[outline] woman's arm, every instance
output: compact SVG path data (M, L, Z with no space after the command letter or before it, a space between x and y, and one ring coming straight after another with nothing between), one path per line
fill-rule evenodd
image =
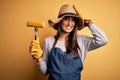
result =
M38 61L39 68L42 73L42 74L46 76L47 74L47 67L46 62L42 59L44 58L40 58L38 59L39 63Z
M47 75L47 64L48 52L47 45L47 41L45 40L44 44L43 53L43 57L38 59L38 62L39 68L43 75Z
M94 24L93 23L91 20L87 22L87 25L91 32L92 32L93 36L91 39L91 37L87 37L86 35L86 41L85 39L86 43L85 41L86 45L88 51L95 49L104 45L107 44L108 41L106 36L105 33Z

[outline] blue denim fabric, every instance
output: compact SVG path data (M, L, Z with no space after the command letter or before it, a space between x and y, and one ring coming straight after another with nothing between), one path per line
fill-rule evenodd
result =
M52 48L48 56L48 64L47 64L49 76L49 80L80 80L81 76L81 72L83 68L83 65L81 59L79 57L75 58L73 56L73 52L70 52L70 54L67 54L64 52L59 48L53 47L55 48Z

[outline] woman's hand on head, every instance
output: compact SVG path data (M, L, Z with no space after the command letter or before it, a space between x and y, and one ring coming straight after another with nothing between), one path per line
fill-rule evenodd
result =
M88 19L84 19L84 26L87 26L88 27L93 24L92 20Z

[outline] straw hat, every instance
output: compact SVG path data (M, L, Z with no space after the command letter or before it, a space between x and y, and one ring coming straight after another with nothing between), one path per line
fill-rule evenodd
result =
M58 14L58 18L50 19L48 21L49 26L53 27L56 31L58 27L58 23L66 16L71 16L76 17L78 22L77 21L78 30L80 30L84 27L83 24L83 19L79 16L78 15L75 10L73 6L74 5L68 4L63 5L60 9Z

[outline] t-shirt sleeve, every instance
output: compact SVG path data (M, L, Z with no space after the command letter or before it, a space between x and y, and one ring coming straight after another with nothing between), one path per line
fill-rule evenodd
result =
M48 44L46 38L44 42L43 55L42 60L39 64L38 62L39 66L39 68L43 75L47 75L47 65L48 53Z
M85 35L78 35L77 40L78 40L78 44L80 48L82 53L82 58L81 56L82 62L84 62L86 55L87 52L91 50L93 50L100 47L104 45L108 42L107 38L104 32L96 26L94 25L96 24L92 24L89 28L92 33L93 37L92 37Z
M93 37L91 37L84 35L82 36L82 40L83 44L85 47L87 51L93 50L100 47L105 45L108 41L106 36L104 32L96 26L94 25L96 24L92 24L89 28L92 33Z

